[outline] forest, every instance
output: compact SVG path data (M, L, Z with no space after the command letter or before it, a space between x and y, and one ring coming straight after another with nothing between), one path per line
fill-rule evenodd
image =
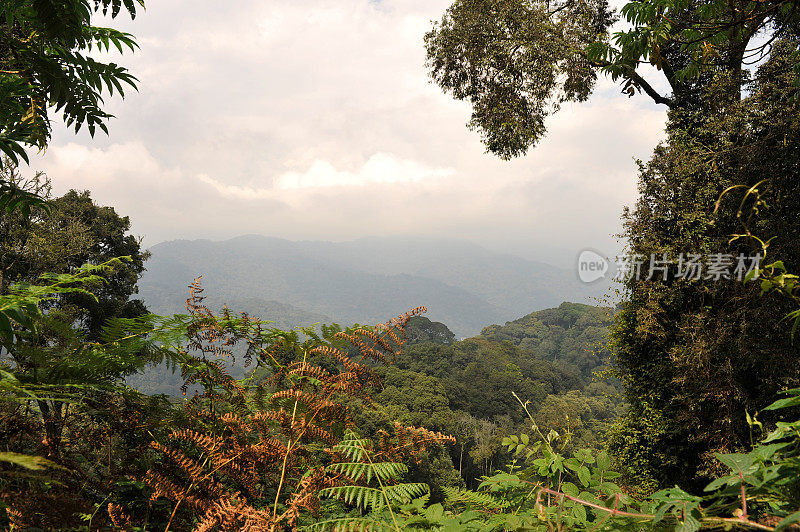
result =
M666 136L638 166L638 199L622 213L623 240L631 257L664 257L658 275L632 275L619 279L616 302L605 307L569 302L485 328L463 340L419 306L381 323L282 323L238 309L205 286L202 277L185 279L184 310L154 314L140 297L138 285L152 254L132 232L132 219L83 190L53 193L59 176L35 170L36 155L49 147L59 120L76 132L108 133L113 117L105 100L140 89L135 73L107 59L110 52L138 53L134 34L94 24L146 17L144 0L4 0L0 12L0 403L0 524L5 530L242 531L329 531L800 530L800 276L800 13L794 0L630 0L613 7L604 0L454 0L419 43L432 84L470 109L469 126L491 155L507 161L546 147L547 124L565 105L588 101L598 85L610 81L627 96L667 108ZM740 278L714 261L716 274L685 276L685 254L707 257L757 256L761 262ZM360 300L355 286L339 296L348 303Z

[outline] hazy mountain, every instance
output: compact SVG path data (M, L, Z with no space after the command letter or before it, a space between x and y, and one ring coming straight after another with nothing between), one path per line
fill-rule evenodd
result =
M297 242L260 236L249 235L218 242L204 240L164 242L151 248L152 257L147 264L148 270L140 283L140 294L153 311L164 313L181 311L186 298L186 285L201 274L210 306L218 307L225 303L235 310L243 310L276 322L278 326L306 325L321 321L372 323L385 320L421 304L429 308L428 318L446 323L460 337L477 334L486 323L501 323L532 311L556 306L564 300L583 301L598 295L598 288L579 283L573 272L548 265L490 251L474 244L442 239L372 238L339 243L312 241Z

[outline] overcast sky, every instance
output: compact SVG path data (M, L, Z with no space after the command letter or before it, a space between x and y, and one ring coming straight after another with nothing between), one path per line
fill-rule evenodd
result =
M507 163L485 153L476 133L468 131L469 105L451 99L430 82L424 64L423 35L449 4L448 0L297 0L265 1L151 0L135 22L114 23L136 35L142 50L115 60L129 67L140 80L140 92L109 102L111 136L74 135L58 123L50 148L31 165L50 174L58 194L70 188L91 190L96 200L132 217L134 230L149 245L176 238L225 238L251 232L293 239L347 240L364 236L418 235L460 238L546 262L559 262L587 246L611 253L622 207L636 199L636 157L645 159L663 134L665 112L642 96L629 99L608 81L601 81L589 104L568 105L548 122L549 134L529 155ZM552 247L563 250L560 256L547 257Z

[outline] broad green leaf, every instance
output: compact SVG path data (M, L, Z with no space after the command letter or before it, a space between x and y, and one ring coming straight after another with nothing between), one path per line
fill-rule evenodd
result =
M39 471L48 468L62 468L59 465L42 457L22 454L13 452L0 452L0 461L23 467L30 470Z
M577 474L579 479L581 483L584 487L588 487L590 482L591 475L589 469L583 466L578 469Z
M605 451L600 451L597 456L597 466L601 471L605 471L611 468L611 460L609 454Z
M797 511L781 520L776 526L775 530L782 530L789 526L793 524L800 523L800 511Z

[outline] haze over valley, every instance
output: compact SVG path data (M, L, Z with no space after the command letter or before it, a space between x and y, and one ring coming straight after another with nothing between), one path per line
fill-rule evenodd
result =
M597 304L609 285L580 283L574 271L488 250L478 245L453 239L384 237L365 238L337 243L324 241L293 241L256 235L248 235L222 241L200 240L178 240L161 243L150 248L152 255L146 264L147 269L139 284L139 295L153 312L164 314L183 311L189 282L201 274L208 306L218 309L224 304L236 312L245 311L282 327L309 325L317 322L374 323L387 320L419 305L428 307L427 318L444 323L460 338L476 335L487 325L504 323L537 310L555 307L565 301Z

